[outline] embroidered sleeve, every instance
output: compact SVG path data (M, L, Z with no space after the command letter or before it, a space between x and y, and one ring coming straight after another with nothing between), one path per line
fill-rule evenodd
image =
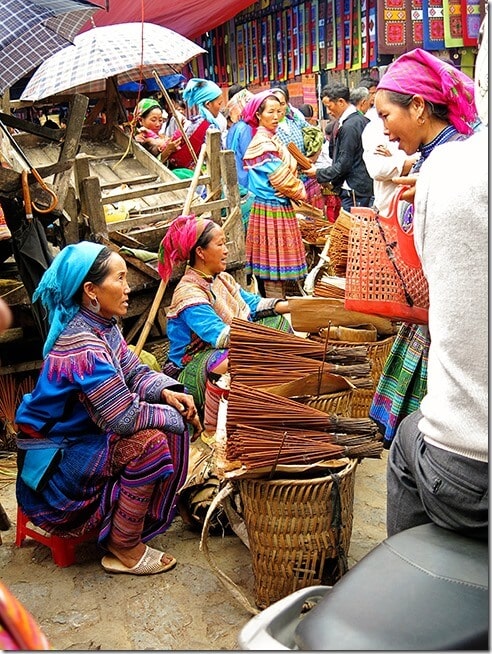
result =
M286 164L282 162L269 176L269 180L274 189L280 194L295 200L306 200L306 191L303 182L295 176Z

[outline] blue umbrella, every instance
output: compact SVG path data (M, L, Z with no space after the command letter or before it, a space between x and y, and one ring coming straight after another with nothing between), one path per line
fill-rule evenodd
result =
M100 8L87 0L0 0L0 94L26 75L54 53L71 44L82 27Z
M142 83L136 82L128 82L118 86L119 91L124 92L132 92L136 93L139 91L156 92L160 91L156 81L154 78L147 78ZM175 87L184 82L187 79L181 74L171 74L160 77L161 82L166 89L170 89Z

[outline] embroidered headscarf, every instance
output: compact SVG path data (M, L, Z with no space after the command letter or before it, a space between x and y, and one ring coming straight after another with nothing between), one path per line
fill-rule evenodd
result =
M399 57L390 65L378 84L378 89L405 94L420 94L426 101L446 106L448 110L449 121L460 133L471 134L473 130L471 126L476 118L477 114L474 102L474 85L472 80L466 75L446 62L421 49L417 48Z
M100 244L83 241L76 244L69 245L62 249L45 272L32 297L33 303L39 299L47 311L50 328L43 349L43 356L47 355L55 343L58 337L79 310L80 306L74 299L75 295L88 273L98 255L105 246Z
M194 214L186 216L181 216L175 219L170 225L165 235L160 244L158 254L158 271L162 279L167 283L171 276L174 265L177 263L188 261L190 256L191 251L208 225L214 222L208 219L196 218Z
M162 110L162 108L158 101L152 98L145 98L140 100L136 107L135 112L135 118L139 119L147 112L155 108L158 108Z
M245 106L249 100L253 98L253 93L246 89L242 89L231 98L227 103L226 108L228 111L230 120L234 123L238 121Z
M256 115L262 103L266 98L271 97L277 99L271 90L270 89L254 94L253 96L246 104L243 110L242 115L243 120L255 130L259 124L258 118Z
M190 108L196 106L201 116L217 128L222 129L215 116L204 106L206 102L212 101L222 95L222 91L220 87L212 81L199 78L191 78L187 83L183 93L183 99Z

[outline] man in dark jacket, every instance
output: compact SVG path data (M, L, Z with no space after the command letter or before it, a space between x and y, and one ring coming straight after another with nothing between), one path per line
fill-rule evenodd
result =
M343 208L349 212L351 206L373 206L373 181L367 171L363 158L363 149L361 135L369 120L358 112L350 101L350 93L349 88L341 84L333 84L322 88L322 102L329 112L337 121L330 144L332 148L332 165L326 168L312 168L305 172L323 185L331 185L334 191L340 195Z

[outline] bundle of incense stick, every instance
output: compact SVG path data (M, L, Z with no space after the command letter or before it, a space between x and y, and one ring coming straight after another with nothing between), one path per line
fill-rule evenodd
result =
M312 161L302 153L302 151L292 142L287 143L287 148L289 152L296 160L302 169L307 170L313 166Z
M267 425L275 429L291 428L352 434L374 437L378 434L376 423L368 418L356 418L331 415L292 399L279 396L261 389L245 385L233 380L231 384L228 401L226 430L229 435L239 424L261 428Z
M341 457L358 458L368 457L379 458L383 448L382 443L368 438L352 444L341 444L342 435L329 434L322 432L288 429L283 430L275 429L261 429L246 425L238 424L236 428L228 437L226 452L227 459L241 462L244 467L249 470L260 468L274 468L278 465L302 465Z
M232 378L238 382L255 386L271 386L288 381L292 381L310 374L317 374L321 375L325 372L341 375L348 379L356 388L371 388L373 384L370 374L371 366L369 361L351 366L326 363L322 364L318 361L304 357L297 357L293 355L283 355L279 353L266 353L256 348L250 352L246 353L242 351L229 358L229 368Z
M356 346L349 348L338 347L327 342L323 344L292 334L286 333L259 323L234 318L231 323L230 340L230 358L241 348L249 344L262 353L267 352L278 352L284 355L289 354L338 363L362 363L368 361L367 348L363 346Z

